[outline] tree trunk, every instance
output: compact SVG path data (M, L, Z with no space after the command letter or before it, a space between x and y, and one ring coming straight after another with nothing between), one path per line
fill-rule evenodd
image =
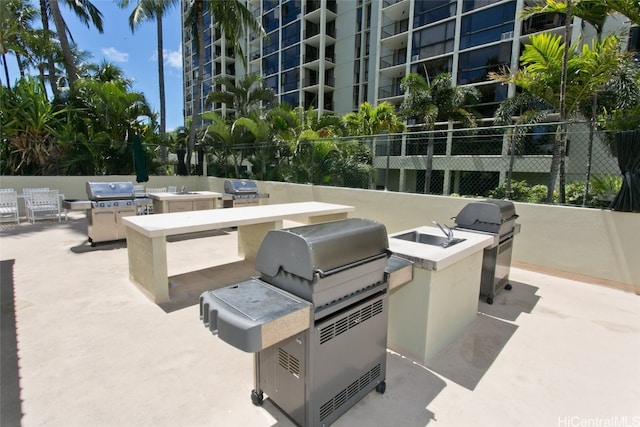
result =
M159 158L161 162L165 162L167 159L167 148L165 144L166 122L166 105L165 92L164 69L163 44L163 32L162 13L158 13L156 16L157 44L158 62L159 91L160 111L159 136L161 141L159 149Z
M5 53L2 53L2 60L4 67L5 76L7 84L7 88L11 91L11 87L9 77L9 73L7 64L6 57Z
M68 87L73 88L77 79L77 72L71 48L67 37L66 26L62 17L57 0L49 0L50 11L55 25L62 52L63 60L67 76Z
M47 60L49 83L51 88L52 94L54 98L58 97L58 90L56 76L55 63L53 55L53 51L48 56ZM41 17L43 28L43 33L48 37L50 33L49 22L49 18L47 10L46 0L40 0L40 5Z
M196 130L200 123L200 108L203 89L204 59L205 55L204 48L203 0L196 0L195 4L196 10L196 21L198 44L198 72L196 80L195 92L192 101L193 105L188 144L187 149L187 157L186 162L189 175L190 173L191 155L195 148L195 138Z
M547 187L547 203L553 203L553 194L556 184L556 180L560 166L560 161L562 142L563 137L562 134L562 125L558 125L556 129L554 146L548 182Z
M426 166L425 170L425 174L424 193L429 195L431 192L431 183L432 167L434 152L434 146L435 142L433 133L430 133L428 138L427 153Z

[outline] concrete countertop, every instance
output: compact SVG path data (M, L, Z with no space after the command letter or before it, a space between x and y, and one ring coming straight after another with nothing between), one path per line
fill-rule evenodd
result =
M414 231L437 236L443 236L442 232L439 228L428 226L423 226L394 233L389 235L389 248L393 254L409 260L413 262L415 267L435 271L442 270L463 259L487 247L498 243L498 235L484 234L462 231L454 228L454 238L462 238L466 240L447 248L393 238L396 236Z
M127 226L149 237L154 237L205 231L222 228L255 224L273 221L302 219L314 216L353 212L355 208L351 206L319 202L301 202L297 203L291 203L194 211L123 217L122 222Z
M201 199L222 198L222 193L207 191L189 191L185 193L177 192L149 193L148 195L151 199L156 200L164 201L169 200L197 200Z

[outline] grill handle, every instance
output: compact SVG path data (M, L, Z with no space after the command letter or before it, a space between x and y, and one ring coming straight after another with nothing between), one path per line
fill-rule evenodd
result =
M383 258L387 258L391 256L391 253L388 249L383 252L379 254L369 257L360 260L356 262L325 271L318 269L315 270L319 277L323 278L330 275L338 273L345 270L365 264L369 262Z

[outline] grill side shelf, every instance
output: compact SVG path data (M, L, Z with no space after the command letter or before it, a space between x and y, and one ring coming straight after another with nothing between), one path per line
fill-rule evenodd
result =
M231 345L246 352L258 352L309 328L311 315L311 303L285 292L258 279L254 278L242 283L203 293L200 298L200 318L212 333Z

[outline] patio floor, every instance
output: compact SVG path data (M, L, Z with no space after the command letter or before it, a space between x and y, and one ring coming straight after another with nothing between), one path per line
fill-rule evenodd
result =
M168 245L172 283L172 302L161 307L151 302L129 281L126 243L120 242L99 244L94 249L87 243L85 215L71 212L68 221L0 226L1 384L0 426L4 427L169 426L294 426L267 398L263 407L255 407L249 399L253 384L253 355L237 350L211 334L199 321L198 294L223 282L235 284L256 272L235 256L236 232L230 229L186 239L173 239ZM640 426L640 297L631 293L521 269L511 269L512 290L500 292L492 306L481 300L477 320L426 367L388 351L386 394L370 393L333 425L337 426L574 426ZM227 262L237 262L233 268L206 268Z

